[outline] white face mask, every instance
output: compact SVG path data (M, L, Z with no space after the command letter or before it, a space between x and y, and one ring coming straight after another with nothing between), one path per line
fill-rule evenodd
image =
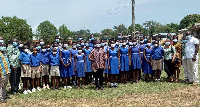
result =
M116 42L116 45L119 45L119 42Z
M81 43L81 46L84 46L84 43Z
M111 47L115 47L115 44L111 44Z
M98 48L102 45L100 44L96 44L96 48L97 46Z
M136 45L137 43L138 42L133 42L133 45Z
M54 55L58 53L57 52L53 52Z
M147 46L151 46L151 43L147 43Z
M127 43L122 43L123 46L127 45L125 44Z
M155 44L156 47L158 47L158 44Z
M78 50L78 53L82 53L82 50Z
M46 49L42 49L42 52L46 52Z
M40 42L41 45L44 45L44 42Z
M53 47L57 49L59 48L57 47Z
M76 47L76 45L74 45L73 48L74 50Z
M140 41L140 43L144 43L144 39L143 41Z
M28 51L28 49L23 50L27 53Z
M68 48L68 44L64 44L64 47Z
M23 47L23 44L20 44L19 47Z

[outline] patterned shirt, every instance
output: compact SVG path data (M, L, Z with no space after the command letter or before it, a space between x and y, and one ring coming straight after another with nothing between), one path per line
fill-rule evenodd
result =
M105 49L101 49L101 47L98 52L96 48L92 50L89 56L90 61L91 59L92 65L92 70L94 71L96 69L104 69L106 65L105 66L106 63L107 55L104 50Z
M173 54L176 54L176 51L174 46L167 48L163 47L164 49L164 60L171 60L173 58Z
M5 76L7 74L11 73L10 66L8 59L6 54L3 54L1 51L0 53L0 76Z
M13 46L14 45L10 45L7 49L7 55L11 66L16 68L19 67L20 67L20 61L19 60L20 52L18 48Z

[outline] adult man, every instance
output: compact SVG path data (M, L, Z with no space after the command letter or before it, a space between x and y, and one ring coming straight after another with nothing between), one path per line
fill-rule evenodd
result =
M187 66L187 70L189 79L189 82L191 82L195 85L197 85L199 83L198 68L198 56L199 44L199 40L193 36L192 36L190 31L189 30L186 34L187 38L188 38L188 42L186 44L186 58L187 62L186 60L187 64L186 62Z
M11 72L12 71L10 76L11 92L12 94L16 94L18 91L20 81L21 71L20 67L20 63L19 59L20 53L19 49L17 48L18 44L17 39L15 38L12 39L12 43L7 49L7 54L10 64L11 68Z
M106 69L106 63L107 55L104 50L105 49L100 48L101 44L100 45L100 41L98 41L95 48L92 50L89 56L89 60L91 60L92 64L92 69L95 73L96 71L95 76L95 82L96 88L94 89L98 90L98 88L102 88L100 89L103 90L103 70ZM98 80L99 78L99 82L98 84Z
M10 66L8 59L6 55L6 46L4 42L0 42L0 101L1 103L5 103L6 101L6 87L8 82L10 71L11 73Z

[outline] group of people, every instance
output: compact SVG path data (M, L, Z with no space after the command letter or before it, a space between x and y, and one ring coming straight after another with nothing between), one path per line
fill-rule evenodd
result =
M161 71L164 70L167 74L167 78L169 82L175 82L179 81L180 66L183 65L185 76L185 82L195 84L199 83L198 72L198 55L199 43L198 39L191 35L191 32L188 31L181 41L176 35L172 36L169 33L166 40L162 43L162 36L156 36L149 38L146 36L123 38L122 39L120 34L116 40L96 40L92 35L88 41L84 41L80 35L78 41L72 43L72 47L70 50L68 41L61 41L58 35L56 36L55 41L50 44L46 44L41 38L38 43L34 44L31 42L23 43L15 38L13 38L10 44L6 45L3 38L1 36L0 38L0 98L1 102L5 102L7 97L6 94L6 86L9 79L11 87L11 93L15 94L19 92L19 88L20 80L22 80L23 86L23 94L32 93L36 91L41 91L41 87L44 89L48 89L52 88L53 90L62 88L64 89L69 88L73 85L83 89L85 84L89 84L95 81L95 90L104 90L103 83L110 83L110 88L117 88L117 83L125 83L129 82L136 83L142 79L147 82L152 81L159 82L161 79Z

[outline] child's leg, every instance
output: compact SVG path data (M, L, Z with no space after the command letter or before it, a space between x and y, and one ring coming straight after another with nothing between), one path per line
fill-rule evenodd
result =
M118 75L115 75L115 86L117 86L118 79Z
M178 82L180 71L179 66L177 69L177 80Z
M34 81L35 83L35 78L32 78L31 82L32 81L31 85L32 83L32 88L35 88L35 84Z
M121 71L121 82L124 83L124 71Z
M136 82L140 81L139 80L139 75L141 72L141 70L136 70Z
M157 80L157 70L155 70L153 71L155 79Z
M78 81L78 87L80 87L80 77L77 77Z
M136 72L137 71L133 70L133 83L136 82Z
M69 86L70 82L70 77L67 77L67 86Z
M161 79L161 70L156 71L158 72L158 79Z
M110 78L111 88L113 85L113 76L114 75L110 74Z
M82 77L82 84L84 87L85 83L84 85L85 81L85 77Z
M56 83L57 87L56 85L57 89L59 86L59 84L60 80L59 82L60 78L59 76L56 76Z
M174 76L174 79L176 79L176 74L177 68L174 68L173 72Z
M127 79L127 72L125 72L125 78L124 83L126 83Z
M55 76L51 76L52 78L51 77L53 89L55 89Z
M26 83L26 90L28 90L29 84L29 82L30 78L28 77L27 76Z
M39 87L40 83L40 78L37 78L37 87Z
M66 79L67 78L63 77L64 81L64 86L66 86Z

